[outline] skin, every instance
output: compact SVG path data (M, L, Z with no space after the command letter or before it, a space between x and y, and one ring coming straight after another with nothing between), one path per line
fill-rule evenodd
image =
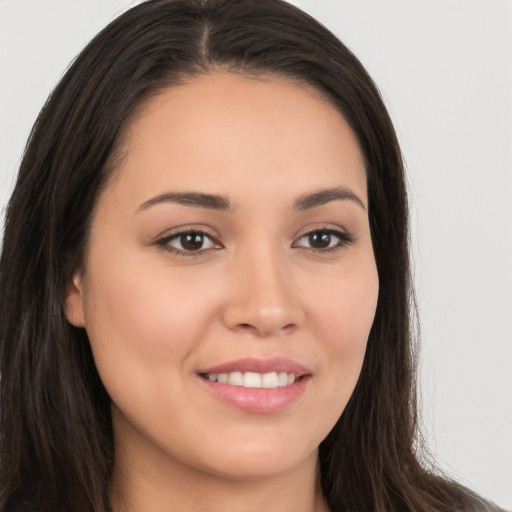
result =
M111 399L116 452L112 489L113 510L305 511L326 510L318 485L318 446L343 412L358 379L377 302L378 279L369 230L365 169L357 140L343 117L316 90L273 77L255 79L220 71L190 79L187 83L164 91L148 102L127 129L124 159L97 201L83 266L76 271L66 293L66 312L70 322L87 330L98 370ZM244 411L219 399L206 388L197 371L248 356L259 358L285 356L311 369L311 378L299 399L278 412L261 414ZM230 201L231 209L220 210L165 201L146 203L168 192L192 192L220 195ZM341 187L355 197L334 199L310 208L298 209L293 205L304 195ZM169 236L192 229L207 233L199 250L176 254L182 238ZM341 237L331 234L328 248L313 247L307 232L339 230ZM342 240L346 233L353 241Z

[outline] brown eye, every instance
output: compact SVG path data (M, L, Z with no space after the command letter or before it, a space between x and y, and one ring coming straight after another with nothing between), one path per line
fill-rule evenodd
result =
M166 246L170 250L187 253L199 252L214 248L215 247L215 243L209 235L205 233L197 231L190 231L176 234L166 238L160 242L160 245Z
M324 249L330 246L333 237L330 232L324 231L318 231L316 232L310 233L307 237L308 242L310 247L317 249Z
M192 233L190 234L183 234L179 236L180 243L183 249L189 251L194 251L202 249L205 241L205 235L198 233Z
M304 235L294 244L299 247L312 249L317 251L330 250L336 249L353 242L353 238L347 233L331 229L322 229L309 232Z

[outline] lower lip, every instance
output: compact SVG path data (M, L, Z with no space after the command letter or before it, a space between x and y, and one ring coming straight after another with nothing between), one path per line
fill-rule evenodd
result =
M209 390L222 400L230 405L247 412L258 413L272 413L280 411L297 401L303 394L311 377L308 375L302 377L290 385L273 388L249 388L211 381L205 378L199 377Z

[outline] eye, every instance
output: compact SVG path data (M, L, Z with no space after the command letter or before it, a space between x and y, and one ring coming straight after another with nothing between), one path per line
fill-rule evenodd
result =
M345 232L326 228L312 231L309 232L300 237L293 245L296 247L308 248L317 251L325 251L334 250L351 243L354 241L352 236Z
M179 254L190 254L194 253L198 254L210 249L219 248L219 244L217 244L211 236L204 232L200 231L191 230L189 231L185 231L168 236L158 241L158 245L159 245L172 252Z

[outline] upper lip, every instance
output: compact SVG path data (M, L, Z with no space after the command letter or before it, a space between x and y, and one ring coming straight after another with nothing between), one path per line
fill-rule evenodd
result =
M251 372L264 374L274 372L285 372L289 374L293 374L297 377L307 375L312 373L310 369L290 359L283 357L276 357L265 359L251 357L234 360L201 370L197 373L204 374L242 372Z

